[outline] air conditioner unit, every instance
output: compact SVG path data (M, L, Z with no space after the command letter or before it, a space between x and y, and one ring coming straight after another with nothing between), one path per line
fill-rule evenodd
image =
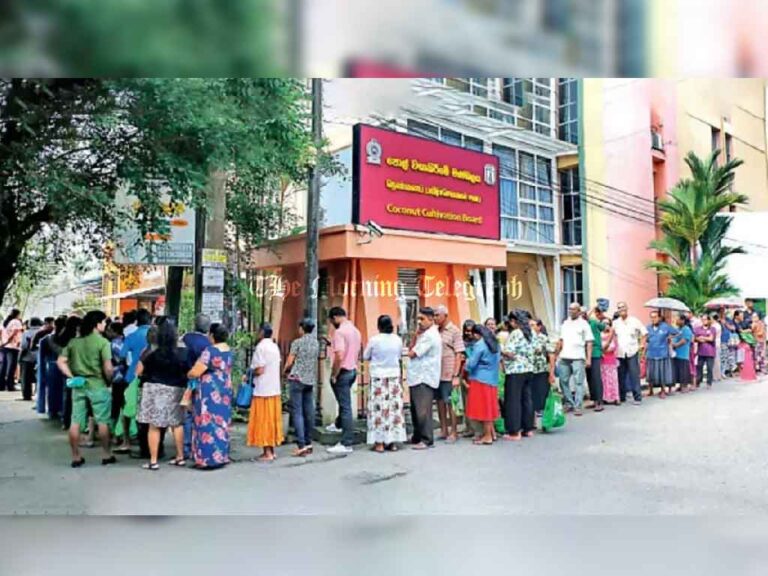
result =
M652 148L660 151L664 151L664 144L661 132L651 131Z

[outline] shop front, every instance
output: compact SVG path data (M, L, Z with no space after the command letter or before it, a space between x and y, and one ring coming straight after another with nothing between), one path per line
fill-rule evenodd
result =
M362 334L364 344L375 333L379 315L388 314L407 346L416 332L416 318L419 307L446 305L452 321L458 325L466 319L483 320L494 299L493 272L507 267L507 244L500 239L498 159L494 156L375 127L359 125L354 130L351 189L345 192L337 183L331 188L338 197L322 199L326 203L351 202L350 221L321 229L318 247L319 273L317 284L320 336L328 337L327 311L334 306L342 306ZM260 276L259 288L282 350L296 335L298 323L304 313L306 240L303 234L284 238L254 252L251 262ZM322 372L327 376L327 365Z

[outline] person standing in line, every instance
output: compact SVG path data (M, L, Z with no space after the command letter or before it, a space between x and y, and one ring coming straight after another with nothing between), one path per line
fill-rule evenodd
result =
M602 343L602 334L605 329L605 315L601 307L596 306L589 317L588 322L592 331L593 337L593 344L590 364L586 369L590 397L593 403L592 407L596 413L604 410L603 403L603 393L602 370L601 370L603 354Z
M601 344L603 352L603 357L601 365L601 372L603 387L603 400L607 403L616 405L620 404L619 392L618 369L618 360L616 356L617 343L612 321L609 317L604 319L605 329L601 335Z
M69 430L71 425L72 409L72 390L65 385L65 377L58 366L58 358L68 343L78 336L79 331L82 320L77 316L71 316L67 318L63 331L52 338L51 347L56 356L55 367L52 373L52 383L50 386L55 396L54 398L49 397L52 405L59 406L62 420L62 430Z
M490 330L493 334L496 334L497 330L497 322L495 318L491 317L488 317L484 322L484 326Z
M721 320L722 331L719 345L720 349L721 369L721 374L726 378L730 378L735 370L735 356L731 348L731 342L735 332L732 320L724 311Z
M665 399L668 393L673 394L674 374L670 353L670 347L673 337L677 334L677 330L666 323L659 312L654 310L649 313L651 322L647 328L648 333L647 340L647 360L646 377L650 389L658 385L661 389L659 399Z
M353 452L352 445L354 441L354 424L352 408L351 390L355 383L357 376L357 364L361 349L361 336L359 331L347 317L346 311L340 307L334 307L329 310L328 320L334 328L332 347L333 356L331 374L331 386L339 407L339 413L333 428L327 427L329 431L342 431L341 441L326 450L332 454L348 454Z
M148 435L149 462L141 467L147 470L157 471L162 429L171 428L174 438L177 456L169 462L173 465L183 467L186 463L183 452L183 409L180 402L187 384L186 357L178 346L178 336L175 325L172 321L167 321L158 327L156 348L141 358L136 369L136 376L142 379L142 392L137 418L138 422L149 426Z
M711 326L711 319L708 315L702 316L702 325L694 329L694 340L697 344L698 348L697 353L698 358L697 363L697 368L696 387L699 388L704 378L704 370L706 367L707 379L707 388L711 389L714 373L714 364L716 353L716 343L717 341L715 329Z
M552 370L551 365L551 355L549 349L550 346L548 334L546 328L541 320L530 319L530 323L532 338L531 342L533 353L533 363L532 385L534 412L535 416L540 416L544 409L548 393L551 385L554 381L551 377Z
M713 370L713 377L715 382L719 382L723 377L721 369L721 357L720 346L723 330L720 315L716 313L711 316L712 320L712 326L715 330L716 335L716 339L715 343L716 353Z
M212 324L209 344L187 375L188 379L198 379L198 384L193 393L194 425L192 435L192 450L195 466L199 469L217 469L229 463L230 441L230 434L233 388L231 379L232 353L227 343L229 336L227 329L222 324Z
M691 351L689 361L690 361L691 377L692 382L696 382L697 370L697 365L698 345L694 337L694 341L691 347ZM702 326L702 322L700 318L689 311L690 312L686 312L686 316L688 323L693 333L698 328ZM694 391L697 389L695 386L690 390Z
M129 332L127 329L132 325L124 325L124 343L121 354L121 358L127 362L126 381L130 384L135 377L135 372L142 353L148 347L148 339L147 335L151 326L151 315L149 311L145 309L141 309L136 312L136 329Z
M628 390L632 393L635 405L640 405L642 401L642 394L640 382L640 368L639 357L645 351L647 336L647 329L635 316L629 316L628 305L624 302L620 302L617 306L619 316L613 323L617 339L617 355L619 359L619 387L620 401L625 403Z
M402 341L394 332L393 322L388 315L383 315L378 318L377 323L379 333L370 339L363 354L363 359L369 362L369 372L371 380L371 389L368 401L367 424L367 442L375 452L398 451L398 444L407 441L404 413L404 401L400 362L403 348Z
M435 312L430 306L419 309L417 320L421 331L414 346L408 352L409 359L407 371L407 379L410 390L410 401L414 433L411 441L415 450L422 450L432 447L434 443L432 410L435 391L439 388L441 367L442 341L437 327L434 322Z
M90 311L84 317L80 326L80 336L70 341L62 351L57 362L60 371L67 378L83 378L84 384L80 387L72 388L72 421L69 431L69 440L72 453L71 467L76 468L81 466L86 462L79 452L80 430L86 426L88 417L88 405L90 405L98 430L103 452L102 465L109 465L117 462L111 450L110 428L111 422L111 393L109 386L113 373L112 356L109 343L103 336L106 325L106 315L101 311Z
M691 385L691 378L689 366L690 360L690 348L693 342L693 333L686 321L686 319L682 314L677 317L676 322L678 330L677 334L672 338L672 347L674 351L673 370L673 381L679 385L678 391L682 393L690 391Z
M465 367L466 361L470 355L473 347L476 342L473 330L476 323L471 319L466 319L462 325L462 337L465 350L463 355L464 357L463 361L464 367L462 371L462 377L463 387L462 385L463 405L466 407L468 400L468 391L469 383ZM468 417L465 409L464 418L464 428L463 437L468 438L473 438L476 434L475 428L472 422Z
M3 322L2 338L0 344L0 391L5 390L12 392L16 392L16 375L20 351L21 341L24 330L21 320L21 313L19 309L12 309L10 313Z
M265 322L260 326L259 340L252 359L251 368L254 374L253 389L253 399L251 405L248 427L247 445L261 447L263 451L257 460L261 462L271 462L276 459L275 448L283 443L281 382L280 375L281 356L279 348L272 338L273 332L272 326Z
M442 438L451 443L456 442L458 438L458 420L452 406L451 396L454 389L461 389L460 376L462 372L464 345L461 332L458 327L449 320L447 307L440 305L435 311L435 318L442 342L441 377L437 398L438 414L441 428Z
M185 334L182 338L182 343L186 350L186 355L187 371L191 370L202 354L210 344L209 334L211 329L211 320L208 315L200 313L195 316L194 321L194 331ZM194 417L191 409L184 410L184 459L191 459L192 430L194 422Z
M115 454L126 454L130 452L130 419L121 415L125 402L125 394L128 384L125 379L126 369L125 361L121 360L124 337L122 321L114 321L107 327L105 334L110 343L114 370L111 388L112 394L112 418L116 428L118 424L122 427L121 437L115 440L120 443L114 449Z
M292 455L299 458L313 453L312 438L312 432L315 415L315 403L313 394L317 385L318 371L319 343L314 333L316 324L312 318L306 317L299 324L299 337L292 342L284 371L288 379L289 384L293 423L296 435L297 448Z
M522 310L516 310L509 313L508 320L511 329L509 337L501 350L501 356L506 376L504 391L504 411L505 429L504 440L518 441L524 437L533 437L535 428L535 420L532 394L533 364L534 353L532 343L533 338L530 326L530 317L528 313Z
M131 310L124 313L122 319L124 338L127 338L137 330L139 326L137 322L138 310Z
M761 318L753 315L752 330L756 341L755 350L755 369L758 374L762 374L765 372L766 364L766 326L765 321Z
M42 322L38 317L34 317L29 320L29 327L22 335L20 351L20 357L22 392L22 400L32 402L37 371L37 349L33 347L33 342L37 333L42 328Z
M38 357L38 387L36 407L38 414L44 414L48 413L50 418L59 418L61 400L60 397L56 414L51 409L51 389L49 377L49 364L55 365L58 356L58 352L54 352L50 343L51 339L63 329L66 322L66 316L60 316L52 321L52 327L51 331L41 337L38 331L33 342L37 341Z
M493 423L499 416L498 394L496 389L499 381L500 357L500 348L496 336L486 327L475 324L472 329L472 333L475 340L466 363L466 368L469 384L469 396L466 408L466 413L473 421L480 422L484 432L473 440L474 445L490 445L494 442Z
M556 355L559 363L560 385L565 401L567 411L573 411L575 416L581 416L584 392L585 367L591 366L594 338L592 329L587 321L582 318L581 306L577 301L569 305L569 317L563 322L560 332L560 338L556 350ZM571 390L570 381L572 374L575 382L575 390Z

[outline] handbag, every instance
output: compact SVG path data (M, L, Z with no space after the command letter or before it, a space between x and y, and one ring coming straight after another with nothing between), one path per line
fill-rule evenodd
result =
M134 378L133 380L126 389L124 393L125 405L124 403L123 413L126 418L135 418L137 413L138 405L139 382L140 382L139 378Z
M252 370L249 369L246 373L245 379L238 388L235 404L238 408L245 409L250 409L253 396L253 377Z
M66 380L66 386L71 389L77 389L82 388L86 385L86 380L84 377L76 376Z
M560 394L550 388L546 401L544 410L541 421L542 431L546 431L564 426L566 422L566 418Z

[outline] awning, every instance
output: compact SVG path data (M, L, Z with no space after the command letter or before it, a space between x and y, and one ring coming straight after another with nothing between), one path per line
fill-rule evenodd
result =
M165 287L161 285L161 286L146 287L123 292L102 297L101 300L103 301L128 298L140 295L149 296L159 296L165 293Z

